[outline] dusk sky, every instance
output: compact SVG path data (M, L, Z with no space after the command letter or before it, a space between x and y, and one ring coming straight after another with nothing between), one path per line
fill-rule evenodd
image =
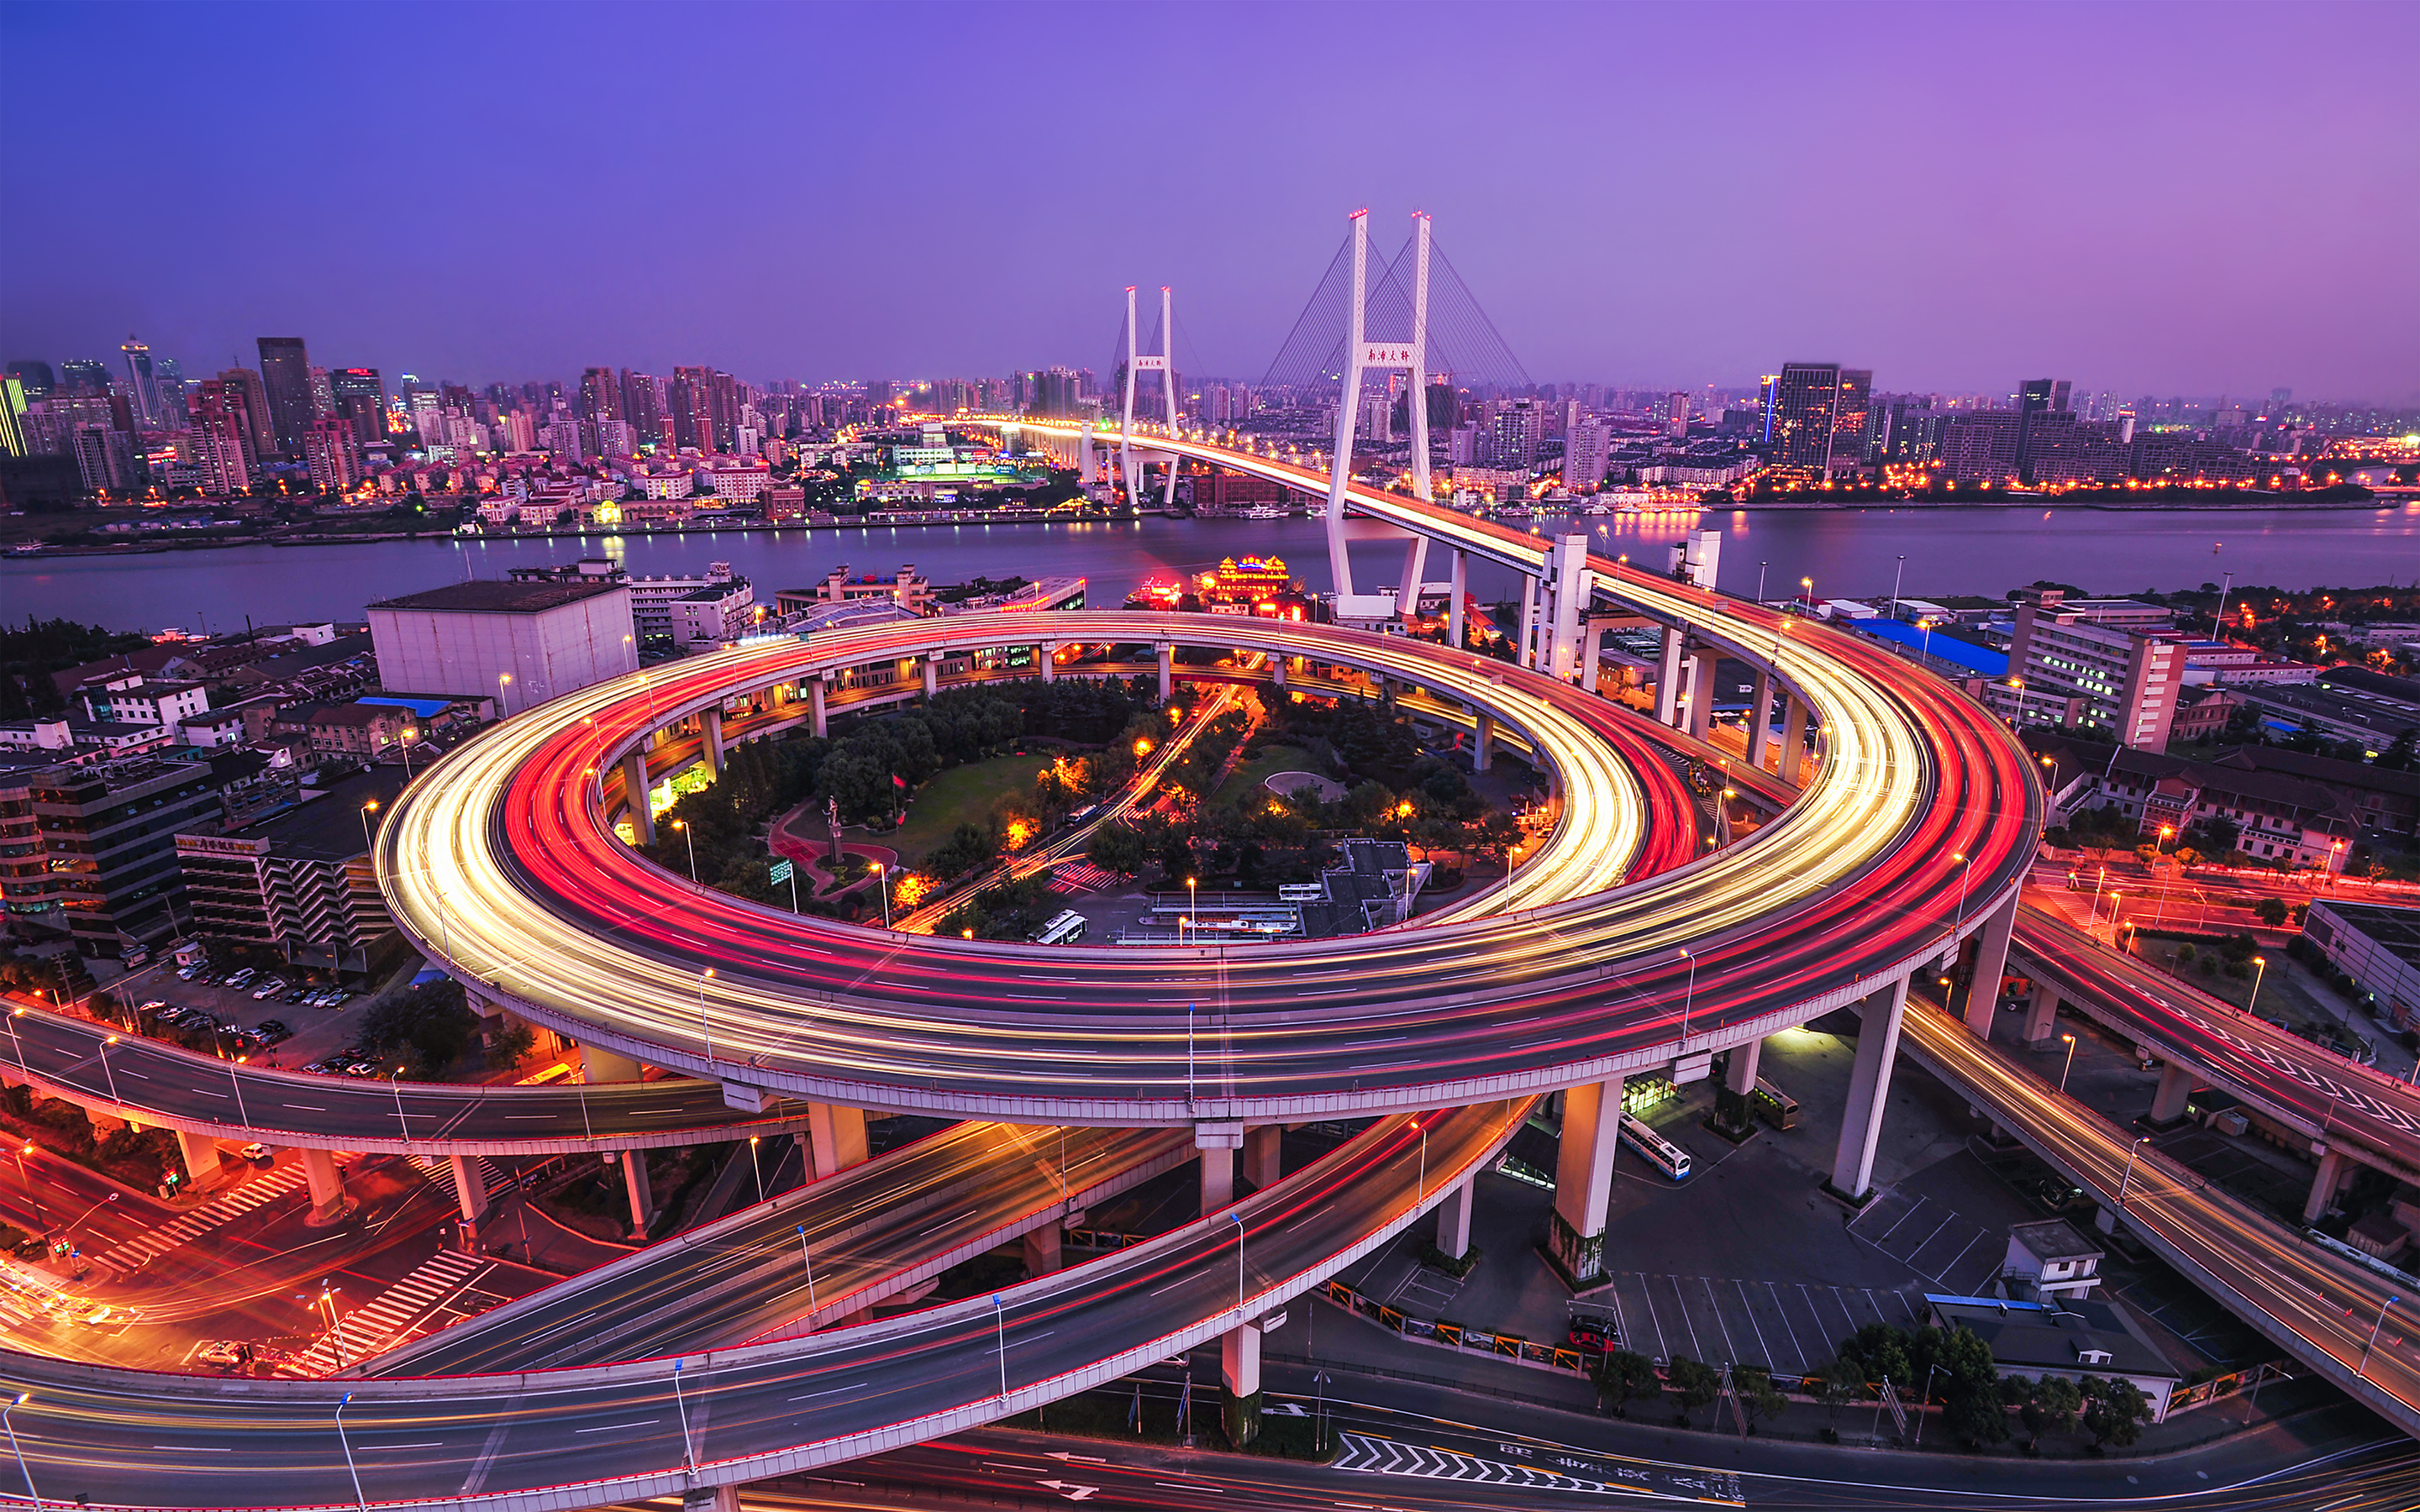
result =
M302 334L315 361L473 381L573 377L583 364L713 363L751 379L995 374L1055 363L1105 367L1123 285L1171 284L1200 369L1258 378L1362 205L1389 253L1415 208L1435 213L1437 237L1534 378L1744 386L1787 359L1870 366L1877 390L1999 391L2045 374L2116 392L2420 400L2420 6L2045 5L1410 7L78 6L8 5L0 21L14 180L0 356L112 358L130 330L196 375L256 357L256 334Z

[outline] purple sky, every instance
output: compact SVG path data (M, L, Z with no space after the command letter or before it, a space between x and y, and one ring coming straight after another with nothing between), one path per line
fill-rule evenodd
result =
M1257 378L1329 260L1350 209L1367 205L1385 251L1419 208L1534 378L1739 386L1789 359L1870 366L1878 388L1994 392L2049 374L2097 391L2419 401L2420 6L2032 5L1109 8L883 6L78 7L0 7L0 63L13 169L0 355L111 356L129 330L203 373L271 333L305 335L315 361L473 380L573 376L582 364L714 363L756 380L1103 365L1125 284L1171 285L1201 367Z

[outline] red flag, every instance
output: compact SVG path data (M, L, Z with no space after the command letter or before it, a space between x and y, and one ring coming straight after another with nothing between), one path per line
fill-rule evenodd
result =
M902 778L894 773L891 776L894 786L903 790L908 786Z

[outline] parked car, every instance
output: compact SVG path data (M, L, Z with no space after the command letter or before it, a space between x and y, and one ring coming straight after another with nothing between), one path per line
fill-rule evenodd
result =
M201 974L202 967L190 965L178 969L176 974L181 980L189 982Z
M251 993L252 998L256 1001L264 1000L282 992L287 984L280 979L272 978Z
M280 1019L265 1019L258 1024L257 1029L280 1039L290 1037L290 1028Z
M260 1168L268 1168L273 1162L273 1153L270 1147L257 1141L244 1146L239 1152L241 1158Z
M210 1340L203 1343L196 1349L192 1358L195 1364L231 1368L240 1367L252 1363L252 1350L249 1345L237 1341Z

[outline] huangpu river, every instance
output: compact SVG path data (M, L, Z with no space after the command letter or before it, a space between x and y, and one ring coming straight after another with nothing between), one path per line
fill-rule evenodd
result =
M118 629L197 628L219 632L255 624L360 620L366 603L471 578L501 579L513 567L611 557L632 575L693 575L713 562L728 562L769 600L773 590L810 584L844 563L854 573L889 574L908 563L939 584L983 576L1085 576L1093 607L1114 609L1133 587L1154 577L1205 571L1229 555L1275 554L1313 592L1331 586L1320 520L1299 517L1271 520L1149 517L1132 521L850 527L807 530L374 542L282 548L253 546L135 555L0 560L0 619L61 616ZM1899 573L1904 596L1993 594L2045 578L2106 595L2192 587L2231 572L2236 585L2363 586L2420 580L2420 504L2367 509L2136 512L2034 506L1633 514L1527 522L1540 533L1585 531L1601 549L1661 567L1666 548L1695 527L1722 532L1721 588L1778 598L1810 577L1820 597L1889 594ZM1395 584L1404 567L1403 537L1373 521L1348 523L1357 588ZM1469 586L1483 600L1518 596L1510 574L1473 564ZM1433 551L1426 578L1441 581L1448 564Z

